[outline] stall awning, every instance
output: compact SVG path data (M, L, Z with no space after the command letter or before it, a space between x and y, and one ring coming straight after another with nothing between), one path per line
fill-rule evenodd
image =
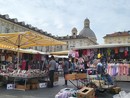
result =
M130 46L130 44L120 43L122 44L105 44L97 45L93 45L81 47L74 48L74 50L85 49L89 49L102 48L108 48L121 47L125 47Z
M67 51L60 51L54 52L50 52L51 55L68 55L69 50L65 50Z
M66 55L52 55L56 58L68 58L68 56ZM51 57L51 55L48 56Z
M32 49L19 49L19 52L22 53L35 54L49 54L49 53L36 50ZM16 49L16 51L17 51L17 50Z

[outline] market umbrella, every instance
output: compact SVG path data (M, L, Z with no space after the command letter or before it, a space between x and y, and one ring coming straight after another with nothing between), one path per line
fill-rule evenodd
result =
M20 32L10 33L1 33L0 36L0 44L4 45L18 49L18 65L19 63L19 49L22 48L26 48L34 46L50 46L59 45L63 45L67 43L60 41L59 41L53 38L46 36L42 34L28 31L24 32Z
M0 45L0 49L12 50L16 49L14 48L13 47L1 44Z

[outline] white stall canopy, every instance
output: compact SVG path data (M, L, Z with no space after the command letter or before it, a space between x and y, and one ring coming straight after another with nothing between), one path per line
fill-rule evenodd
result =
M120 43L118 44L105 44L97 45L93 45L81 47L74 48L73 50L77 50L84 49L89 49L102 48L109 48L122 47L126 47L130 46L130 44Z

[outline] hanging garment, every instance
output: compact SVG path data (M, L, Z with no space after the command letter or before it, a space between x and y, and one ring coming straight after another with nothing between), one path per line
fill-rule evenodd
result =
M75 57L78 58L79 56L79 55L78 51L75 51Z
M83 55L87 55L87 50L85 48L83 51Z
M107 52L107 53L109 57L111 53L111 49L109 48L108 47Z
M128 57L128 51L126 49L124 52L124 56L125 58Z
M111 74L111 64L109 62L107 69L107 73L110 74Z
M120 47L119 50L119 52L124 52L124 48L122 47Z
M3 54L1 57L1 61L5 61L5 56Z
M21 70L25 70L26 66L26 61L24 59L22 62Z
M82 57L82 50L78 50L79 54L79 57Z
M98 53L97 57L99 60L102 56L101 53Z
M119 64L119 75L123 75L123 64Z
M129 65L127 64L123 64L123 73L124 75L128 75L129 73Z
M89 48L87 51L87 55L90 56L91 54L91 50Z
M114 48L115 52L115 54L118 54L118 48Z

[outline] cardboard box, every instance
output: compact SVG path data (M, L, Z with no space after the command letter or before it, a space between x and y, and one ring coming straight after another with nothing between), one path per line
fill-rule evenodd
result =
M121 90L121 88L119 87L114 87L109 91L114 94L119 94L119 93Z
M79 90L77 94L77 98L94 98L95 97L95 93L93 88L83 87L83 88Z
M39 83L39 88L46 88L47 86L47 82L42 82L44 83Z
M15 89L15 85L13 84L7 84L7 87L6 87L8 90L13 89Z
M29 90L30 88L30 84L28 84L25 86L26 85L21 85L17 84L16 86L16 90L17 89L23 90L21 89L25 90Z
M29 82L29 83L34 84L39 83L38 79L31 79Z
M35 89L39 88L39 87L38 83L34 83L36 84L31 84L31 89Z

